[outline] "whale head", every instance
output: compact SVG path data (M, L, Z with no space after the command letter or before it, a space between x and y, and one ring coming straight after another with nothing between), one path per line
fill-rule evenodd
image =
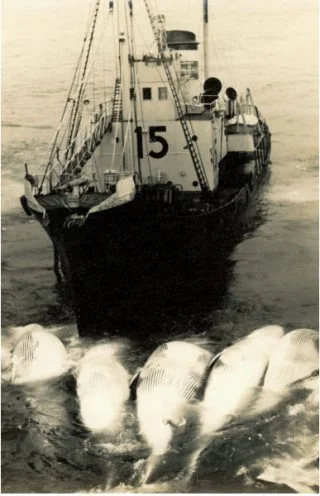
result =
M77 394L79 402L80 414L83 424L89 429L93 431L114 431L120 428L125 403L129 396L129 376L125 369L119 362L111 349L106 345L98 345L88 350L80 362L77 373Z
M68 369L67 353L63 344L60 339L38 325L28 326L25 331L18 340L13 350L12 357L12 383L19 384L49 379L63 374Z
M171 444L177 433L184 429L186 422L186 413L190 404L196 400L202 391L212 357L211 353L194 344L182 341L173 341L160 346L150 356L135 381L137 404L137 414L141 434L149 446L153 455L160 456L170 449Z

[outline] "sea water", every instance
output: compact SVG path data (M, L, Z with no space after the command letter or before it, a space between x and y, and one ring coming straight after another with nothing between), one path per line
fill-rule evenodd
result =
M2 492L78 492L89 491L136 492L317 492L317 403L303 391L273 413L227 429L213 438L197 459L188 456L181 467L182 454L188 443L188 434L170 466L163 469L158 481L144 485L138 482L137 475L149 449L139 436L134 404L128 404L123 431L114 439L93 435L83 427L79 415L73 372L82 355L95 342L78 337L69 292L57 287L52 267L52 251L49 239L36 222L24 214L19 205L19 197L23 190L24 162L34 174L41 169L67 94L86 25L90 1L12 0L3 5L2 182L2 354L3 359L2 392ZM317 22L317 4L315 0L267 1L241 0L228 4L219 0L210 9L210 76L219 77L225 85L242 89L249 86L272 131L272 162L268 179L262 189L249 229L231 255L223 273L225 280L219 295L213 295L209 272L199 305L181 298L182 304L163 313L162 330L148 329L148 339L119 338L106 332L101 342L114 343L123 364L131 375L143 364L158 344L168 339L188 339L215 352L256 328L269 324L282 324L287 331L301 327L318 328L318 188ZM14 386L10 382L10 350L22 327L33 322L48 328L62 339L66 347L70 363L69 373L44 383ZM168 29L201 30L201 14L196 0L186 3L165 1L157 8L167 13ZM192 13L182 18L179 14L182 8ZM139 37L147 36L142 26Z

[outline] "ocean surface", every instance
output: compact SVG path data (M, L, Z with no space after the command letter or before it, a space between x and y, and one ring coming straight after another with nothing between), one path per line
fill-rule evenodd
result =
M23 191L24 163L33 174L41 169L61 114L86 26L89 0L12 0L3 3L2 32L2 310L2 492L37 493L92 492L177 492L242 493L318 492L318 407L315 400L302 394L270 414L227 429L214 438L194 465L188 459L178 471L173 462L153 484L137 484L135 474L149 451L138 435L133 404L128 406L125 428L117 439L110 440L91 435L80 423L72 373L82 355L94 343L89 339L79 339L69 294L57 286L52 268L53 258L50 241L39 225L22 211L18 200ZM257 104L269 123L272 133L272 162L267 180L263 186L247 231L230 255L225 273L225 286L217 298L204 291L202 305L189 304L187 317L183 306L176 306L174 319L167 320L163 311L163 333L150 331L143 343L132 338L109 335L107 328L103 341L113 343L130 375L143 364L157 345L168 339L189 340L216 352L255 329L270 324L280 324L288 331L299 328L318 329L318 52L318 2L314 0L224 1L216 0L210 10L210 74L240 89L250 88ZM70 363L69 373L52 381L17 387L10 383L10 352L23 326L36 322L59 336L66 346ZM158 9L167 13L168 28L198 30L201 25L200 2L158 0ZM137 22L142 4L137 2ZM209 274L206 288L211 288Z

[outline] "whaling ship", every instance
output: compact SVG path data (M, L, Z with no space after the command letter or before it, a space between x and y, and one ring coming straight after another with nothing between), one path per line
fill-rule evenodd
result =
M83 335L107 330L117 306L134 315L137 294L142 291L142 300L152 298L150 291L161 284L161 279L183 265L187 271L193 257L201 257L201 247L210 242L210 251L213 258L223 251L254 195L268 165L271 145L270 133L267 124L254 103L249 88L243 97L231 86L224 88L220 80L208 74L208 6L205 0L203 10L203 43L199 44L193 31L166 30L164 15L154 15L147 0L142 1L154 36L156 52L136 53L135 20L132 1L119 5L109 2L107 15L99 0L94 3L88 29L62 117L43 175L31 175L26 164L25 193L20 200L26 213L35 216L51 238L54 249L54 269L59 279L66 279L71 285L79 332ZM118 17L117 47L111 93L110 84L102 81L106 73L102 59L95 63L97 31L100 17L114 27L114 15ZM92 83L93 73L98 74L100 83ZM143 284L149 278L150 284Z

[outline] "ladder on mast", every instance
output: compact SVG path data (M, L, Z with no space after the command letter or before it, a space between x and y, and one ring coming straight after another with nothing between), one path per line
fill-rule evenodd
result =
M187 145L199 182L202 191L205 192L209 191L209 185L199 149L193 137L192 127L189 119L186 119L185 112L181 104L177 89L173 80L168 61L165 55L163 47L163 41L166 34L162 25L161 30L157 30L150 8L148 4L147 0L144 0L144 2L148 16L156 42L158 50L168 81L172 94L178 117L181 123L182 128L187 144Z
M121 86L121 82L120 78L117 78L115 84L113 100L112 117L112 122L120 122L122 119L122 107Z

